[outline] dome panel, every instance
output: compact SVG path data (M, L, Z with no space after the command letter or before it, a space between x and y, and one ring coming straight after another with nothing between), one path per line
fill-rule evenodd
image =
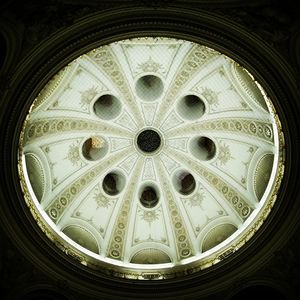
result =
M234 233L237 229L234 225L230 224L223 224L217 226L209 231L207 235L205 237L203 241L202 247L202 251L204 252L216 246L225 240Z
M74 225L70 225L66 227L61 231L74 241L81 246L95 253L99 253L99 249L96 240L92 234L86 229L79 226Z
M40 160L35 154L31 153L27 153L25 156L27 170L29 179L33 190L38 201L41 202L43 195L45 191L45 173L43 167L43 166Z
M257 164L255 171L254 184L255 192L258 199L261 200L262 197L265 191L270 179L273 163L274 159L274 155L272 154L266 154L262 157L261 157Z
M138 251L136 254L134 254L131 260L131 263L140 264L159 264L172 262L169 256L167 254L160 250L153 248L149 248Z
M248 96L259 105L266 110L268 110L268 109L264 96L260 90L257 84L252 78L248 72L244 68L240 66L236 63L234 63L234 68L236 77L241 85Z

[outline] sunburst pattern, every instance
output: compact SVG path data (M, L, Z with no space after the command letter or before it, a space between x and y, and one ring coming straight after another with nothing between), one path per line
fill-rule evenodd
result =
M117 276L146 279L154 272L161 272L159 278L170 277L174 266L184 264L186 268L201 269L217 261L227 249L238 249L251 234L256 231L265 217L281 177L283 139L278 131L278 117L274 118L274 110L269 99L261 109L253 97L261 97L260 89L255 89L254 79L249 87L241 79L241 68L231 59L208 47L186 41L163 37L125 40L97 48L70 63L61 76L60 81L53 91L42 90L41 95L48 94L47 98L39 99L23 128L21 158L24 162L21 167L21 177L24 191L30 183L22 177L26 167L31 173L35 171L28 158L33 153L39 160L49 178L41 182L36 175L31 186L40 203L38 209L34 203L30 206L48 213L49 219L40 218L39 223L51 231L54 223L59 229L77 225L84 228L97 242L99 251L91 257L89 252L65 242L69 253L81 253L75 257L85 257L90 264L97 265L107 261L116 270ZM146 249L156 249L158 253L164 253L162 262L157 256L155 263L162 264L163 270L156 266L155 271L140 263L138 272L130 259L137 253L151 253ZM43 184L55 180L61 172L69 175L53 190L53 186ZM49 166L45 144L59 163L54 169ZM201 245L208 235L211 242L204 245L215 245L209 256L205 256L205 252ZM236 235L234 240L228 239L226 228ZM259 181L263 173L268 175L267 180ZM268 159L258 165L262 157L267 155ZM64 171L73 166L72 172ZM59 100L54 110L52 105ZM274 186L270 180L278 182ZM101 146L94 142L102 141Z

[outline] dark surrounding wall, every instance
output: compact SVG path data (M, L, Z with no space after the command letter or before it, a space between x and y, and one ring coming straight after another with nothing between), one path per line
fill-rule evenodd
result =
M33 0L27 1L5 0L0 3L0 104L1 135L5 135L5 127L10 121L5 110L7 97L14 85L15 71L31 57L35 55L35 49L55 33L63 31L90 15L109 9L113 12L127 8L144 8L156 15L161 11L179 9L183 7L211 13L212 18L221 18L233 23L236 27L251 33L279 54L282 59L282 67L287 69L295 84L285 89L294 89L293 93L299 97L295 107L300 107L300 10L296 7L297 1L288 0L282 1L260 0L245 1L233 0L157 0L153 1L139 0L82 1L78 0ZM279 244L270 249L265 261L258 259L262 254L258 251L254 254L261 265L236 277L228 284L206 293L205 297L197 294L201 287L194 287L195 293L179 299L243 299L247 294L256 297L261 295L278 297L278 299L298 299L300 280L300 242L299 213L298 183L297 160L287 167L290 182L294 182L295 193L281 192L285 196L282 201L288 203L273 228L272 235L278 234ZM11 222L3 214L0 218L4 219L0 233L0 291L1 299L22 299L93 299L93 293L87 295L77 289L66 279L47 274L41 265L34 262L35 252L28 256L28 251L23 251L27 246L14 239L14 224L22 223L18 218L18 212L14 212ZM5 215L5 209L12 210L14 199L6 197L5 189L9 189L4 180L9 163L1 153L1 192L0 206L9 207L0 211ZM293 115L288 112L284 112L288 124L294 120L295 127L290 126L287 134L292 142L291 148L299 144L298 133L300 129L298 120L298 110ZM107 289L101 299L119 299ZM1 152L9 153L8 145L2 141ZM165 299L175 299L176 291L165 295ZM280 223L290 224L283 233ZM295 158L293 151L291 151L290 160ZM247 261L248 257L244 255L243 260ZM275 77L281 74L271 74Z

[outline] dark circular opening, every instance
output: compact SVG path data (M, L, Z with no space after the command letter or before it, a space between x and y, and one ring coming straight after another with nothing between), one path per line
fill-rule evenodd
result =
M106 120L110 120L115 118L120 114L121 110L121 103L118 98L112 95L108 94L104 95L102 95L99 99L98 98L94 104L94 111L97 116L102 119Z
M185 97L181 98L178 104L178 112L182 118L189 120L194 120L198 119L202 117L205 111L205 105L204 103L198 96L194 95L186 95Z
M156 131L148 129L143 131L138 135L137 142L138 147L143 151L149 153L153 152L159 148L161 144L161 139L159 135Z
M144 207L151 208L155 206L158 202L158 196L156 191L153 187L149 186L146 186L143 190L140 199L140 201Z
M100 137L92 137L90 138L89 138L83 143L82 148L82 153L83 155L87 160L94 161L104 157L108 150L107 142L102 138ZM76 155L77 152L73 154Z
M194 156L201 160L209 160L213 158L215 156L216 152L216 146L214 142L210 138L203 136L199 137L198 137L192 140L191 145L191 151Z
M153 75L146 75L140 78L139 78L136 84L136 91L138 96L142 99L146 101L151 101L155 100L160 97L163 91L163 84L162 80L158 77Z
M110 173L106 175L103 181L103 188L106 193L110 195L116 195L118 193L117 184L117 174L111 173Z
M178 171L174 173L172 180L174 186L177 192L181 194L182 195L189 195L193 193L195 191L196 187L196 182L194 177L189 171L185 170L178 170Z
M186 195L191 194L194 190L196 186L196 183L194 177L193 178L192 174L188 173L189 174L182 174L180 182L181 187L180 188L180 193Z
M194 95L189 95L185 97L184 98L186 106L191 107L196 107L199 103L200 101L199 97L198 97Z
M111 172L104 177L102 184L103 189L105 193L112 196L115 195L119 194L123 189L125 184L125 179L123 175L117 173Z
M215 156L216 148L214 142L210 139L206 137L200 137L198 140L198 146L201 150L206 151L206 158L209 159L213 158L214 154Z

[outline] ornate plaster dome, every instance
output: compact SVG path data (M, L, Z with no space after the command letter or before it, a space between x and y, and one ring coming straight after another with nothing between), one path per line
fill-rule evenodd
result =
M135 279L161 279L185 275L212 266L238 250L255 234L271 210L283 175L283 135L278 117L270 100L261 86L246 69L225 55L206 46L183 40L161 37L143 37L118 41L95 49L75 59L53 77L37 96L29 111L20 137L19 158L19 173L26 202L42 230L61 250L88 267L116 276Z

